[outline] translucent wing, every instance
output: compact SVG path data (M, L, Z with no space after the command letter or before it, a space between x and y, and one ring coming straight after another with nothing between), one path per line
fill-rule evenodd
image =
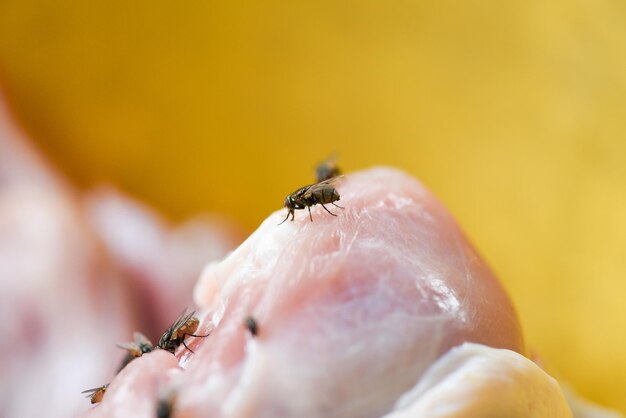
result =
M134 338L135 343L139 344L148 345L152 345L151 341L143 334L140 332L134 332L133 336Z
M95 403L100 402L101 399L109 385L110 384L108 384L103 385L103 386L86 390L81 392L82 394L86 394L86 398L91 398L91 403Z
M86 394L87 396L85 397L89 398L96 392L102 390L102 387L98 387L98 388L87 389L87 390L81 392L81 394Z
M127 351L132 355L135 357L137 357L141 356L142 352L141 348L138 344L133 342L134 343L117 343L116 346Z
M307 199L316 193L326 188L330 187L334 187L340 180L344 178L344 175L339 175L341 176L334 177L318 183L313 184L309 186L305 186L307 188L303 194L303 199Z
M188 313L186 308L180 315L174 323L170 326L166 332L170 334L168 338L171 340L177 340L178 336L176 331L183 325L189 321L194 315L196 311L192 311Z
M143 353L148 352L153 350L153 346L150 340L143 334L139 332L135 332L133 335L135 341L131 343L120 343L116 344L116 346L127 351L135 357L140 357Z
M311 188L319 186L329 185L333 185L334 186L340 182L345 176L346 175L338 175L340 176L333 177L329 179L311 185Z

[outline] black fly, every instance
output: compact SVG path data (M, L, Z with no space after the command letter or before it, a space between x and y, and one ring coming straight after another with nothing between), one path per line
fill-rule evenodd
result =
M189 349L189 348L184 341L186 337L206 337L210 334L204 335L195 335L199 325L199 320L194 316L195 310L187 314L185 310L167 330L161 335L159 342L158 347L174 354L177 347L182 344L186 348L193 353L193 350Z
M320 203L326 211L333 216L337 216L326 208L325 204L332 204L337 207L342 209L344 208L334 203L340 199L340 196L333 184L341 177L333 177L333 178L314 184L305 186L295 191L286 197L284 205L288 210L287 216L279 225L283 223L291 216L291 220L294 221L294 210L308 209L311 221L313 221L310 209L310 207Z
M171 418L174 408L176 395L172 394L164 398L160 398L157 403L156 410L156 418Z
M130 343L118 343L117 346L127 351L126 355L122 362L121 366L119 370L123 369L126 365L136 358L141 357L143 354L148 353L154 350L154 346L151 342L146 336L139 332L134 332L134 342Z
M316 178L317 182L321 182L332 178L341 175L341 171L336 163L337 157L333 156L318 164L316 168Z
M258 334L259 330L258 325L256 321L252 316L249 316L245 319L244 324L245 326L252 336L256 337Z

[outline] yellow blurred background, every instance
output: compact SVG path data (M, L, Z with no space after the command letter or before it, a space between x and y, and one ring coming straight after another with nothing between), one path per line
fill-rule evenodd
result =
M12 106L22 124L67 175L83 187L110 180L176 219L201 211L225 212L251 230L271 211L281 207L285 194L310 181L314 164L335 151L346 171L383 163L400 167L421 178L447 205L505 283L518 308L529 344L585 396L626 412L626 40L626 2L597 0L464 1L275 1L251 2L80 1L0 0L0 73Z

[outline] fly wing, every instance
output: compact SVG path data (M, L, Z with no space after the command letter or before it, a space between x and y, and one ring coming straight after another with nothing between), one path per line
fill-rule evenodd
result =
M330 186L334 187L338 182L340 180L344 178L344 175L339 175L341 176L334 177L306 187L309 187L304 192L302 196L303 199L308 199L316 193Z
M87 399L88 398L91 398L94 393L102 389L103 388L100 387L96 388L88 389L86 390L81 392L81 394L86 394Z
M81 394L86 394L87 396L85 397L90 398L94 395L94 394L100 391L105 391L109 385L110 384L106 384L100 387L89 389L86 390L81 392Z
M332 184L334 185L336 184L345 178L345 175L342 174L331 178L320 183Z
M127 351L132 355L135 357L139 357L142 354L140 346L136 343L117 343L116 346Z
M135 343L139 345L147 345L152 346L151 342L145 335L140 332L134 332L133 336L134 338Z
M169 340L177 340L178 336L177 330L191 319L195 313L195 311L190 311L192 312L187 313L187 309L185 309L174 323L169 329L171 333Z
M187 310L187 308L185 308L173 323L164 331L159 340L158 347L165 348L167 342L176 339L176 330L185 322L185 318Z
M291 195L292 196L297 200L304 196L313 185L307 185L293 192Z

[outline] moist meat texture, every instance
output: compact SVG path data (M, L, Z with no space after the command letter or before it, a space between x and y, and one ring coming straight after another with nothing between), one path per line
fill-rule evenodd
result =
M160 349L135 360L113 380L102 403L83 416L155 416L160 395L176 392L173 417L380 417L390 412L400 397L414 387L428 367L451 348L465 342L474 342L497 348L506 348L523 354L524 347L516 314L503 288L439 202L418 181L402 172L384 167L347 175L336 186L344 210L335 208L336 217L330 216L319 206L312 208L313 222L305 215L279 225L285 215L284 209L269 216L244 243L224 260L206 267L193 294L201 310L199 333L211 336L186 340L194 355L181 346L174 357ZM254 337L245 325L252 316L261 331Z

